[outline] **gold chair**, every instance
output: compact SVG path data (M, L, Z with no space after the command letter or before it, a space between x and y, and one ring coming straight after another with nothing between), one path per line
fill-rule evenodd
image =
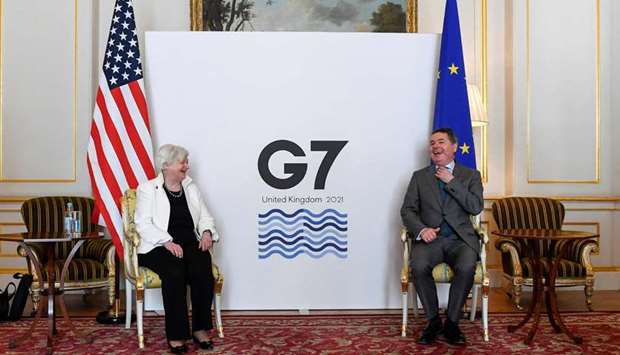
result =
M493 203L492 208L493 216L499 230L512 229L562 229L565 212L564 206L557 200L539 197L507 197ZM592 310L592 299L594 280L594 273L590 255L599 251L598 238L574 243L572 249L568 251L566 258L561 259L556 280L556 287L583 286L588 309ZM531 261L524 251L525 246L522 242L506 238L500 238L495 243L495 247L502 252L503 277L508 281L511 289L508 294L513 297L514 305L521 310L520 300L523 286L533 286L533 269ZM541 246L540 250L546 250L549 245L550 241L540 241L547 244ZM548 271L548 265L544 264L544 269ZM555 248L550 248L551 252L555 252Z
M472 288L472 299L469 317L472 323L475 319L478 297L481 290L482 319L483 335L484 341L489 341L488 320L488 298L490 281L486 266L486 246L488 243L488 235L480 226L480 215L471 217L472 223L480 239L481 246L480 259L477 263L474 278L474 284ZM401 336L406 337L408 310L409 286L411 283L413 302L413 314L415 319L418 314L417 292L413 283L413 276L409 266L409 256L413 246L413 240L406 229L403 228L401 232L401 239L403 246L403 262L400 275L402 299L402 319ZM454 273L447 263L442 263L434 267L432 274L436 283L451 283Z
M91 290L108 287L108 300L111 307L114 303L115 283L115 248L111 240L107 239L85 241L69 264L64 285L64 291L79 290ZM21 215L28 232L35 233L47 232L54 233L62 233L64 226L63 220L65 206L69 201L73 204L74 210L82 212L82 219L81 223L83 232L91 232L97 230L98 226L92 223L91 217L94 206L94 200L86 197L68 196L48 196L26 200L21 207ZM34 310L37 309L40 298L40 289L35 285L39 285L37 274L32 272L34 268L33 260L29 258L26 251L21 246L16 249L19 255L26 258L29 273L33 275L33 281L30 291ZM60 275L65 261L76 242L56 243L54 252L56 261L55 270L56 275ZM28 243L35 258L44 264L45 260L41 247L35 243ZM42 267L43 281L47 282L47 269ZM56 287L61 286L58 280Z
M143 318L144 300L144 295L145 289L152 289L161 288L161 281L157 274L148 268L138 266L137 249L140 242L140 237L136 230L134 219L136 206L136 189L128 189L121 199L121 205L124 233L123 237L126 295L126 329L130 328L131 323L132 293L133 288L136 292L136 307L138 339L140 349L144 348ZM216 264L212 262L212 270L215 282L214 287L215 296L214 301L216 329L220 338L224 338L221 316L221 296L224 279Z

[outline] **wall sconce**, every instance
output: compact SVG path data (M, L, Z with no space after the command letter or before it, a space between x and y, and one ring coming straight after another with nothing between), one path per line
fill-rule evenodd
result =
M475 85L471 84L467 84L468 100L469 104L472 127L478 127L487 126L488 124L487 114L485 106L483 105L482 98L479 88Z

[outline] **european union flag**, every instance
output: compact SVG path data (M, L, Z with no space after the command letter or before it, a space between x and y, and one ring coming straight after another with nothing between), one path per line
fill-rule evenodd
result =
M456 157L456 162L476 170L476 163L474 145L467 89L459 20L456 0L447 0L445 10L438 71L437 76L437 85L433 129L445 127L451 128L458 138L458 147Z

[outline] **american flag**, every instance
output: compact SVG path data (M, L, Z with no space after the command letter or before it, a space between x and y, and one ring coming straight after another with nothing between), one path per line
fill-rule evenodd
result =
M129 188L136 188L139 183L152 179L155 175L153 165L152 146L148 113L144 90L143 75L133 8L131 0L116 0L102 67L100 73L87 156L87 161L93 193L96 201L96 210L94 220L107 227L119 257L123 258L123 250L120 236L123 230L120 209L120 199L124 191Z

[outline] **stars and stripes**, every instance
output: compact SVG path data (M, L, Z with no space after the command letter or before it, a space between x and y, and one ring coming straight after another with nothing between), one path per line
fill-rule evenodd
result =
M139 183L152 179L155 175L148 113L143 80L143 75L133 9L131 0L117 0L115 6L98 86L88 147L87 160L93 194L96 201L96 219L100 224L106 226L116 247L117 254L122 258L123 250L121 242L122 222L120 211L120 199L124 191L129 188L136 188Z

